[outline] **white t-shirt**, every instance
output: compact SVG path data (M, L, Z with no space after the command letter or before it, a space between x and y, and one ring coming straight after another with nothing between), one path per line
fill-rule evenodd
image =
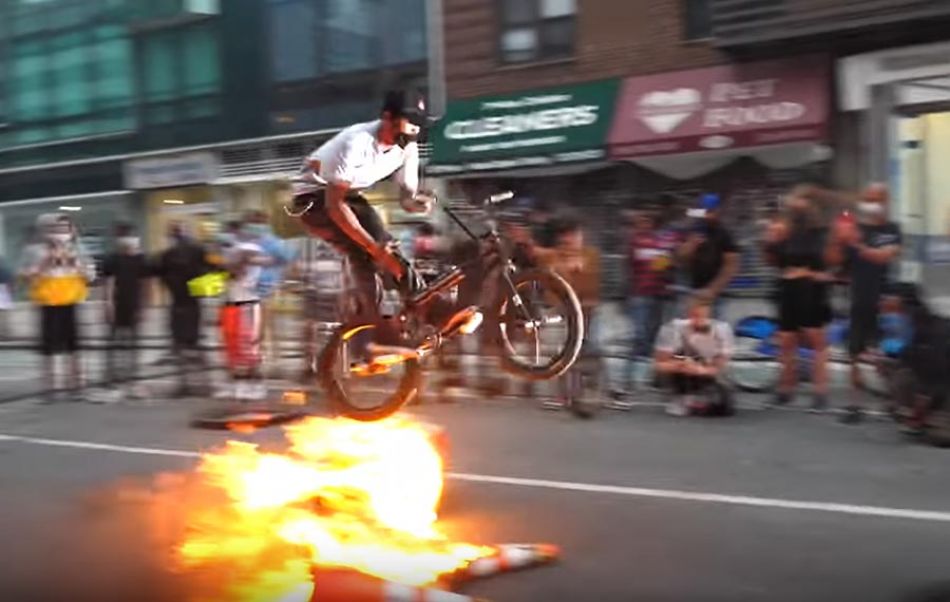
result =
M376 137L381 122L377 120L353 125L341 131L314 151L306 158L293 182L293 196L314 192L324 187L326 183L348 183L351 189L359 190L368 188L393 174L400 186L414 194L418 190L419 156L418 145L414 142L407 144L404 149L397 145L387 148L382 147ZM315 160L320 162L319 172L314 173L309 163Z
M262 248L258 245L250 242L239 242L231 247L226 253L225 260L228 265L234 272L228 280L226 292L226 302L237 303L253 301L259 301L258 285L262 270L262 266L247 262L248 255L259 256L263 254Z
M710 319L710 329L706 332L699 332L693 329L689 319L674 319L663 326L657 337L656 350L689 357L708 362L720 356L730 358L734 351L734 339L732 330L728 323Z

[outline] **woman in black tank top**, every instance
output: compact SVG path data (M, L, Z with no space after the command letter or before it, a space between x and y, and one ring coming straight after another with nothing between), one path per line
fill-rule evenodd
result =
M828 295L830 261L833 257L828 229L822 222L820 214L809 198L796 188L786 199L785 214L769 224L765 237L765 254L770 263L779 270L776 300L779 323L779 340L781 348L782 375L776 400L777 404L783 405L791 402L797 383L797 369L798 351L800 345L812 348L815 352L813 367L813 408L820 411L827 406L827 365L828 353L825 328L831 317Z

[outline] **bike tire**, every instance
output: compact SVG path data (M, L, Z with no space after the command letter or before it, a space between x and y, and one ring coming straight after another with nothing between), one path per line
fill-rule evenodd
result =
M530 380L547 380L561 375L573 365L579 356L584 340L584 319L582 307L573 288L563 278L551 270L533 269L515 274L512 280L516 291L523 285L533 282L540 283L548 292L553 292L559 303L564 307L568 334L560 352L555 354L551 361L542 365L527 365L514 359L513 344L508 336L504 313L509 306L516 305L509 290L504 290L502 297L496 305L498 319L496 324L497 350L502 369L515 376Z
M420 391L422 380L422 370L418 360L408 360L402 363L401 367L404 371L393 393L387 396L384 402L377 406L369 408L360 407L353 402L343 385L341 375L350 367L339 365L343 347L348 339L347 335L365 326L361 323L349 322L336 329L327 342L321 353L318 363L318 380L332 407L338 414L357 421L370 422L381 420L392 415L416 398Z

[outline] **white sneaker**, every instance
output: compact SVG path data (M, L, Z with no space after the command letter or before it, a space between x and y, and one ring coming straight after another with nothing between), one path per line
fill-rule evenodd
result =
M233 399L237 397L237 387L235 382L225 382L216 390L213 396L214 399L222 400L227 399Z
M688 400L681 397L676 397L669 402L666 409L666 413L672 416L681 417L687 416L689 413L688 405Z
M248 382L247 394L249 399L257 401L267 399L268 395L268 389L267 385L264 381Z

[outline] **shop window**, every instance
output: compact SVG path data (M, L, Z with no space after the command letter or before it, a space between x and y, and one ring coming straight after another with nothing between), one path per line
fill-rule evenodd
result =
M682 0L684 13L684 35L687 40L693 40L706 39L712 37L712 25L711 4L710 0Z
M517 63L568 57L574 54L576 22L576 0L501 0L501 22L500 39L501 61L507 63Z

